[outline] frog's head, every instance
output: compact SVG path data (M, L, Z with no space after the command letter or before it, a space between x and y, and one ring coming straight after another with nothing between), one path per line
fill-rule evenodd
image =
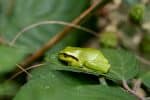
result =
M66 47L66 48L60 51L59 54L60 55L58 55L60 60L65 62L69 64L70 65L80 66L79 65L79 58L80 50L79 50L76 48L70 47Z

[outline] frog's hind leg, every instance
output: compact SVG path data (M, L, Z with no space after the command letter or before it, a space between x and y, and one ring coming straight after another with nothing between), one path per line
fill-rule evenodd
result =
M107 73L110 67L110 66L97 62L93 61L87 61L86 60L85 65L87 68L100 73L103 74L103 73Z

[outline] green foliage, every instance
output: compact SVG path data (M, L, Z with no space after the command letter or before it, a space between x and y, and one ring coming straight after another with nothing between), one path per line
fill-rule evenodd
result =
M144 63L140 65L141 70L139 70L139 63L133 53L139 53L137 51L141 51L139 55L149 58L149 54L150 48L149 44L149 11L150 6L141 0L121 0L110 2L108 2L113 0L104 0L102 4L98 5L89 15L96 15L95 20L94 17L86 16L85 20L82 20L82 26L86 24L86 26L90 27L94 27L94 31L98 31L103 32L100 37L100 49L111 65L111 66L107 73L103 74L100 73L95 70L85 70L68 65L58 59L58 52L67 46L85 47L85 45L88 47L95 47L99 48L99 38L93 38L87 33L74 30L68 32L70 33L66 36L49 50L48 52L44 52L45 54L35 62L31 64L44 63L45 65L39 67L32 71L31 72L32 77L25 78L20 76L14 81L7 81L9 77L10 77L14 74L13 70L17 67L16 64L20 64L25 59L23 58L28 57L41 48L48 40L52 39L55 35L63 30L64 26L56 24L41 25L25 32L18 38L15 44L11 47L6 44L11 41L12 41L19 31L26 27L39 22L44 21L49 21L54 20L61 21L70 22L81 14L90 4L92 0L0 0L0 62L0 99L6 100L8 98L16 100L136 100L137 98L123 87L122 80L126 80L128 85L133 86L136 84L131 82L137 79L141 79L144 86L144 88L139 86L139 88L143 90L149 96L148 91L150 87L150 83L149 79L150 77L149 66ZM102 46L106 47L110 47L121 48L119 49L103 49ZM143 39L137 43L136 39L136 35ZM18 83L23 85L18 93ZM118 32L122 34L115 34L111 32L111 29ZM124 50L136 51L136 52L132 53ZM108 3L104 8L99 8L107 3ZM93 57L91 53L89 59ZM46 58L46 61L43 61L43 58ZM92 68L94 67L89 65L88 67ZM90 21L86 20L90 17ZM144 64L147 67L143 67ZM27 83L23 83L27 80ZM139 94L135 95L138 97ZM104 32L105 30L109 32ZM138 34L136 33L141 33L143 34ZM87 53L90 54L88 50ZM144 33L148 33L145 35ZM5 45L1 45L4 43Z
M138 74L139 70L139 64L136 58L132 53L122 50L109 49L107 50L103 50L103 52L106 57L109 61L111 65L111 68L108 74L106 74L106 76L112 79L117 80L124 80L122 79L126 80L130 79L134 77Z
M15 0L15 5L12 11L13 15L8 16L4 13L6 13L5 9L0 15L0 23L1 21L0 28L0 33L1 35L4 39L9 41L13 39L18 32L25 27L26 27L32 24L37 23L44 20L54 20L70 22L71 21L81 13L89 4L89 3L84 0L79 1L73 0L67 1L69 0L61 0L61 2L58 0ZM61 31L63 31L62 30L64 26L60 25L42 25L39 27L37 27L26 32L21 36L18 39L16 44L19 45L27 47L31 48L30 49L30 51L34 51L39 48L41 47L41 45L45 43L57 33ZM57 49L65 46L74 44L78 40L77 37L80 34L74 34L71 31L71 34L64 39L63 40L57 47L54 47ZM4 10L7 6L9 6L8 2L5 1L7 0L3 0L1 4ZM66 41L70 41L71 42L66 42Z
M136 24L140 24L142 22L144 15L144 5L140 4L135 4L137 5L133 5L129 13L129 16L132 22Z
M30 52L25 48L18 48L6 46L0 45L0 74L5 74L3 73L9 72L16 68L16 64L17 64L24 59L24 58L27 53L28 52Z
M113 32L104 32L100 34L100 36L99 40L102 45L104 45L104 47L117 47L118 43L117 34Z
M120 88L116 87L111 87L100 85L93 83L96 80L87 77L87 75L82 76L79 74L71 73L67 72L57 71L51 70L50 66L40 66L42 67L35 70L34 70L32 74L33 76L25 86L21 88L20 92L18 93L14 99L15 100L50 100L48 99L55 100L88 100L98 100L102 99L107 100L135 100L137 99L133 96L127 93ZM116 92L111 92L114 91Z
M70 22L75 18L82 12L86 9L89 4L90 3L83 0L84 1L69 0L71 1L65 0L36 0L12 0L12 2L9 0L1 0L0 3L0 39L2 38L7 41L10 42L14 38L16 34L24 28L32 24L37 23L44 20L53 20ZM26 32L22 34L16 42L15 47L16 45L16 48L1 46L0 47L0 57L1 55L0 62L0 74L4 74L11 71L16 68L16 64L21 63L24 58L27 54L35 52L38 49L51 38L56 34L61 31L63 30L64 26L60 25L42 25L39 27L37 27ZM78 36L83 34L73 34L76 33L80 33L77 31L72 31L69 35L64 38L61 42L54 47L51 51L55 51L67 45L75 45L79 42ZM12 93L14 96L16 92L14 92L9 89L8 89L7 93ZM12 9L8 9L11 3L14 4ZM20 46L26 48L19 48ZM5 81L5 75L4 77L3 81L4 79ZM1 77L3 78L3 76L0 76Z
M14 82L10 81L2 83L0 85L0 98L6 96L14 96L17 92L19 90L19 86Z
M143 40L141 44L141 48L140 46L141 51L145 52L146 53L150 53L150 35L149 34L145 34Z
M142 75L141 77L142 81L144 84L145 85L149 88L150 88L150 71L148 71L148 72Z

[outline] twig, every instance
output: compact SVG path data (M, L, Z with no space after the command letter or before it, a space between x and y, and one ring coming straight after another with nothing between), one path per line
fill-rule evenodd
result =
M133 89L135 92L141 87L141 79L136 79L138 80L135 80L134 84Z
M99 80L101 84L107 86L107 83L104 77L100 77Z
M32 56L28 58L20 65L25 66L29 64L30 64L43 55L46 51L52 47L67 35L68 33L72 28L73 27L68 26L64 28L63 31L57 34L45 44L42 48L35 52ZM77 25L91 12L97 7L97 4L98 6L100 2L98 2L94 4L86 10L78 17L73 21L71 23L75 25Z
M34 65L27 68L26 69L22 68L21 67L21 71L18 72L11 76L8 80L11 80L15 78L19 75L24 72L26 73L28 70L39 67L40 66L44 65L45 64L36 64L38 65Z
M32 77L32 75L26 71L23 67L17 64L15 65L23 71L21 72L25 72L29 77Z
M138 55L136 55L137 59L141 61L143 63L147 65L150 65L150 61Z
M145 98L139 95L133 90L129 87L126 81L127 80L122 80L123 87L130 93L134 95L141 100L145 100Z
M42 21L31 25L26 27L19 32L17 34L10 43L9 45L12 46L16 43L17 39L22 35L23 35L23 33L29 30L42 25L51 24L56 24L68 26L78 29L82 30L91 34L97 37L98 37L97 33L87 28L83 27L79 25L74 25L76 24L69 23L62 21L57 21L51 20L53 21Z

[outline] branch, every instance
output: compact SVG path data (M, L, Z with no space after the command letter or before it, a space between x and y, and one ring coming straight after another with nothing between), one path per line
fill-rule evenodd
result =
M134 81L134 83L133 90L136 91L141 87L141 82L142 84L141 79L138 79Z
M137 55L136 54L137 59L143 63L147 65L150 65L150 61L149 60L144 58L144 57Z
M23 71L21 72L25 72L29 77L33 77L32 76L31 74L27 72L28 71L23 68L21 68L23 67L17 64L15 65Z
M11 46L13 46L16 42L18 38L22 35L23 35L23 33L34 28L42 25L51 24L55 24L69 26L73 28L75 28L89 33L97 37L98 37L97 33L87 28L83 27L79 25L77 25L70 23L62 21L48 20L47 21L43 21L33 24L30 25L26 27L16 34L16 35L9 44Z
M145 98L139 95L133 90L129 87L126 80L122 80L122 82L124 89L125 89L130 93L134 95L141 100L145 100Z
M29 67L25 69L21 67L19 66L21 65L16 65L22 70L18 72L11 76L8 80L9 82L9 80L13 80L15 78L19 75L23 73L24 71L28 76L29 74L27 71L31 69L39 67L45 65L44 63L40 63L42 64L37 64ZM31 75L31 74L30 73L30 75Z
M63 30L63 31L57 34L45 44L42 48L35 52L32 56L28 58L22 63L21 62L21 66L25 67L26 66L30 64L36 60L43 55L46 51L52 47L65 37L68 33L68 32L72 30L72 27L68 26L66 26ZM87 16L98 6L100 2L100 0L98 0L99 2L95 3L81 14L81 15L71 22L71 24L77 25L80 24L81 21Z

